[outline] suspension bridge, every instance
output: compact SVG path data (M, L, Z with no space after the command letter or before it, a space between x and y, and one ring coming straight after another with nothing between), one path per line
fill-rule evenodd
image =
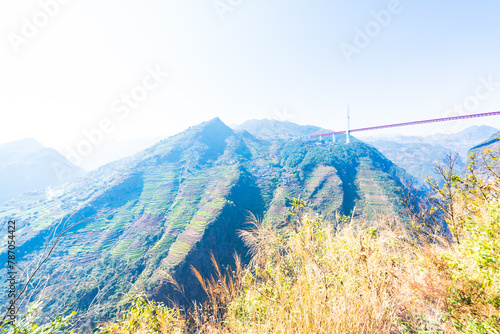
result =
M484 117L500 115L500 111L473 114L440 118L398 123L384 125L369 127L354 129L350 129L349 110L349 106L347 109L347 129L342 131L331 132L319 134L310 135L310 138L319 137L321 141L323 136L333 136L333 141L335 141L335 135L340 134L346 134L346 143L349 143L350 133L374 130L391 128L408 126L431 123L451 121L456 120L465 119Z

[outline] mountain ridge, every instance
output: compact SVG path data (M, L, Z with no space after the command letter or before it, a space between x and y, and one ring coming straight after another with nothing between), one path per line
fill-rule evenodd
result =
M317 133L332 131L317 126L309 125L301 125L287 121L280 121L273 119L252 119L254 120L249 120L239 125L233 126L233 129L238 130L246 130L254 136L261 139L291 139L305 137Z

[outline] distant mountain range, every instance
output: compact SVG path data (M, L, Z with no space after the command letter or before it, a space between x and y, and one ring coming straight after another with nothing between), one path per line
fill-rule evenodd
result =
M42 276L52 274L48 289L56 289L63 281L65 288L57 291L57 299L46 308L47 314L59 313L59 307L69 310L102 309L93 317L86 317L89 322L113 316L113 308L108 310L107 305L116 305L124 294L137 288L144 289L161 301L172 298L182 301L182 297L165 283L170 274L184 286L188 300L200 300L204 295L190 268L194 265L204 276L213 272L210 257L211 251L221 265L231 265L235 251L246 260L247 251L237 234L237 230L246 228L249 212L269 222L282 219L291 198L301 196L314 210L330 217L337 213L363 215L368 221L378 214L399 214L398 188L411 177L370 145L355 141L349 145L305 139L286 140L274 137L274 131L278 128L297 129L299 134L307 134L320 128L264 121L259 125L256 120L234 131L217 118L168 138L133 156L108 164L73 181L52 189L50 196L44 191L24 194L0 206L0 215L5 219L16 219L18 226L18 248L23 251L19 260L24 264L42 251L46 238L61 228L86 218L86 222L72 228L63 238L34 283L40 282ZM83 328L91 328L95 323L82 324Z
M0 145L0 203L13 198L25 192L42 190L50 186L56 186L84 175L84 171L67 160L59 153L53 149L44 147L40 143L33 139L25 139Z
M368 143L372 143L380 141L387 141L396 142L401 144L412 143L422 143L436 146L440 146L459 153L462 157L466 158L469 149L487 139L500 130L489 126L482 125L480 126L471 126L457 133L451 134L436 134L432 136L423 137L417 136L407 136L397 135L391 136L363 137L362 140Z
M439 134L427 137L405 136L377 137L368 137L362 139L376 148L389 159L422 182L423 182L428 175L435 176L434 169L434 165L441 162L445 154L458 154L457 168L464 168L469 150L484 141L499 130L488 126L473 126L455 134Z

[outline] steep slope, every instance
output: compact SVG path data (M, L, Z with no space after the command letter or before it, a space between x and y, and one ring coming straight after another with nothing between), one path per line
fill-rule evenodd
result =
M50 275L47 294L64 285L64 289L57 290L57 298L46 310L47 314L59 313L62 306L65 310L96 311L88 319L96 321L113 315L114 307L126 292L144 289L159 300L176 299L183 303L184 297L175 292L166 282L170 275L185 287L187 300L200 300L204 296L190 269L191 264L208 276L213 270L210 260L211 251L221 265L232 265L235 251L245 258L247 252L236 231L245 228L249 212L270 221L281 219L289 198L299 195L310 203L311 207L325 215L332 215L336 213L373 215L380 213L397 213L396 192L406 174L371 146L357 142L348 145L306 140L265 140L257 138L245 131L234 132L218 119L213 119L167 139L136 155L104 166L82 178L48 192L32 192L0 206L0 215L7 219L17 219L19 259L23 264L41 252L47 237L67 226L86 218L85 222L73 227L62 239L35 282L40 283L45 275ZM81 324L86 330L96 323Z
M45 239L60 224L66 226L91 216L89 221L75 227L65 235L52 256L45 273L51 272L57 279L51 283L55 288L61 280L73 287L61 291L52 309L57 309L64 301L68 309L86 310L92 302L96 305L114 304L135 284L139 287L156 287L161 279L184 259L197 242L201 240L207 227L216 222L226 206L233 205L231 193L238 187L246 188L242 180L244 172L240 162L250 157L242 141L234 135L233 131L216 119L163 141L133 157L119 161L101 168L75 183L55 190L50 198L43 192L26 195L12 203L8 203L1 208L2 217L16 219L18 227L18 247L27 254L23 260L28 260L42 249ZM240 200L238 209L258 212L259 208Z
M85 174L83 170L74 165L53 149L44 147L34 139L29 138L0 145L0 203L15 197L25 192L41 190L51 186L55 186L72 180Z
M332 215L337 211L346 215L354 213L361 214L368 219L379 213L398 214L397 192L403 181L410 180L410 176L387 159L374 148L361 142L355 142L348 145L342 144L320 143L312 141L306 142L297 141L284 145L280 152L280 159L281 179L276 188L267 215L277 217L286 211L282 204L287 202L287 198L299 195L308 202L313 209L328 215Z

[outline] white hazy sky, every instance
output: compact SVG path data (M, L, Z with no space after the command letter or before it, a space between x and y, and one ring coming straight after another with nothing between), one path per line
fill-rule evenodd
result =
M81 166L90 169L112 156L113 143L145 138L169 136L193 125L217 116L229 125L257 118L272 118L334 129L345 129L345 104L351 105L351 128L453 115L449 109L465 103L467 108L454 113L475 113L500 110L500 25L498 21L500 2L493 0L474 1L454 0L399 0L398 12L383 16L394 1L286 0L214 0L195 1L173 0L64 0L0 1L0 143L30 137L65 154L87 139L82 132L98 128L103 119L110 120L113 129L103 136L104 144L96 143ZM113 103L139 86L148 74L147 68L158 68L171 74L126 116L113 112ZM471 125L484 124L500 127L499 117L401 129L403 134L428 135L438 132L455 132ZM341 49L348 44L358 49L349 63ZM368 42L358 36L360 30L369 31ZM375 13L387 22L376 24ZM44 14L43 7L52 11L52 16Z

